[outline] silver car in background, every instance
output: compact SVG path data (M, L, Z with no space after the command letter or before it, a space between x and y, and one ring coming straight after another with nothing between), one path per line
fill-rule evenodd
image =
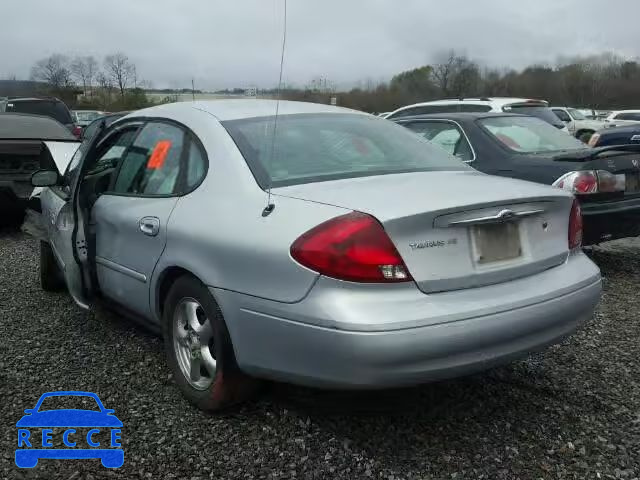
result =
M136 112L105 127L81 145L64 172L40 171L33 175L33 186L46 187L40 197L48 234L42 245L41 280L46 289L60 288L62 277L75 301L84 308L103 301L163 332L168 363L183 394L200 408L214 410L248 398L259 378L327 388L370 389L416 384L463 375L509 362L561 341L592 315L601 294L600 270L581 252L581 216L578 204L565 191L531 183L481 174L402 127L373 116L334 107L282 101L277 119L275 101L238 100L170 104Z

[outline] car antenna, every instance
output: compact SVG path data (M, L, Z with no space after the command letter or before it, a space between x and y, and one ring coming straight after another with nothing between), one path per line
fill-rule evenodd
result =
M287 0L284 0L284 23L282 44L280 66L279 78L276 101L276 109L271 146L271 150L269 159L269 163L272 163L275 151L275 145L277 132L282 83L284 60L286 46L287 32ZM268 216L275 210L275 205L272 201L272 182L270 178L267 193L267 204L262 213L263 218Z

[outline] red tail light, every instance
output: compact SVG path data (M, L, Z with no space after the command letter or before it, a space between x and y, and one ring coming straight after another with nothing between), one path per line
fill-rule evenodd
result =
M79 139L81 138L83 130L82 127L78 126L74 126L72 132L75 137Z
M585 195L584 194L606 193L621 192L625 191L626 181L626 174L614 174L610 172L602 170L593 171L593 170L580 171L570 172L564 175L554 182L553 186L557 187L575 194Z
M352 213L335 218L323 223L304 234L295 241L291 247L291 255L298 262L308 268L329 277L347 281L371 283L404 282L412 280L402 259L381 225L374 217L360 213Z
M570 250L578 249L582 246L583 230L583 223L581 210L579 202L574 199L570 215L568 237L568 245Z

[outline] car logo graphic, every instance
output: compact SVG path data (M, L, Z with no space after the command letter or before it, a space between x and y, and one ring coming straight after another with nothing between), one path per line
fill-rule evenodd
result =
M18 432L18 447L15 452L15 463L20 468L34 468L40 459L100 459L105 468L120 468L124 462L124 453L120 442L122 422L114 415L114 410L106 409L96 393L73 391L43 393L33 409L25 409L26 414L17 422ZM56 400L61 397L70 397L88 400L98 407L94 409L43 409L43 402L48 399ZM64 429L63 434L53 433L57 432Z

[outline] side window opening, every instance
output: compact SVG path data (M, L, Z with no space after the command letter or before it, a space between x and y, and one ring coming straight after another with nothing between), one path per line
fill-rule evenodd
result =
M112 193L140 195L172 195L177 193L178 181L180 172L185 140L185 133L181 128L167 123L153 122L145 126L125 155L116 180L111 189Z
M444 150L451 155L455 156L466 163L474 160L471 147L464 134L455 124L447 122L417 122L404 125L413 131Z

